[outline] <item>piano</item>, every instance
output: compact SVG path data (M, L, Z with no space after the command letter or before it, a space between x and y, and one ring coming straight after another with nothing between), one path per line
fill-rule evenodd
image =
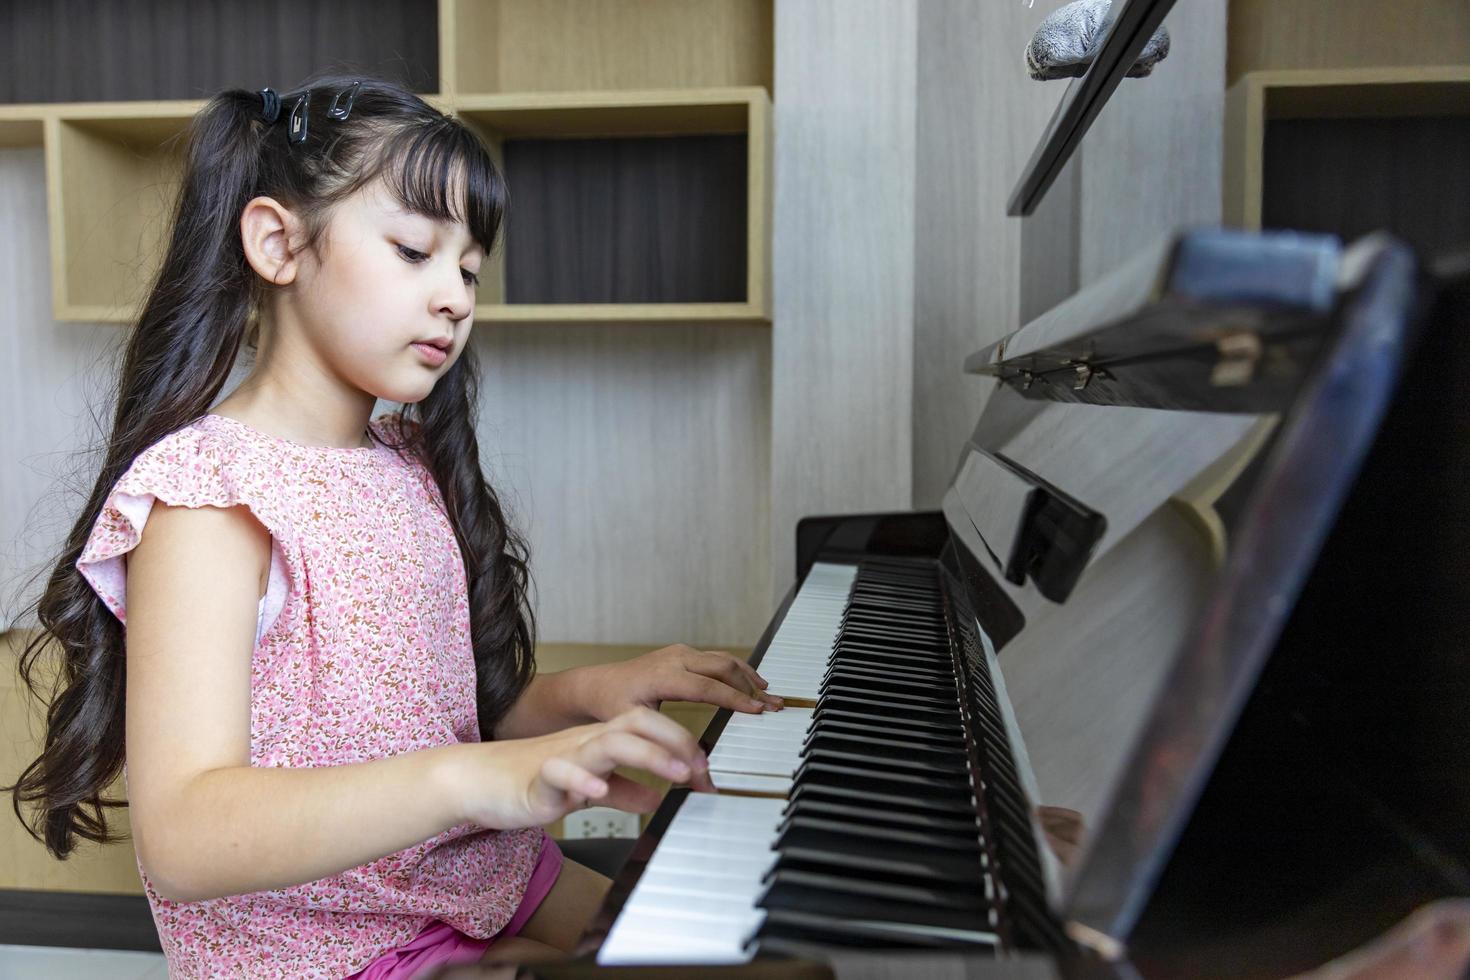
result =
M993 393L959 457L940 511L808 517L797 526L797 579L751 656L787 709L753 716L719 711L703 736L718 794L672 790L639 840L571 964L538 966L538 975L913 976L943 967L956 976L1289 976L1352 950L1433 898L1470 894L1470 656L1470 496L1470 263L1427 265L1395 239L1197 230L1179 234L964 363Z

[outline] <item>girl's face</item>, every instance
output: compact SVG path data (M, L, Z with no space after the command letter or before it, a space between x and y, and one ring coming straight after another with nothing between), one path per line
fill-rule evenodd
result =
M469 336L483 251L463 223L450 224L404 211L379 182L373 182L339 204L324 231L320 264L308 256L296 301L306 340L324 364L346 382L379 398L407 404L422 400L456 361Z

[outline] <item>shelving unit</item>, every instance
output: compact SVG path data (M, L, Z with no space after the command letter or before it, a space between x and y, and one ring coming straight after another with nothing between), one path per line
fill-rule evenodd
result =
M1227 91L1223 212L1225 224L1254 230L1262 227L1267 178L1265 165L1269 123L1282 121L1438 118L1454 120L1470 119L1470 65L1428 65L1414 66L1263 70L1246 72Z
M423 98L470 124L500 160L506 143L518 139L657 138L719 134L745 137L744 185L727 189L745 198L745 296L722 302L506 303L503 249L498 249L475 311L476 323L653 321L769 324L771 0L439 0L440 92ZM132 323L160 260L170 204L177 190L182 132L204 101L0 104L0 147L45 147L55 319L69 321Z

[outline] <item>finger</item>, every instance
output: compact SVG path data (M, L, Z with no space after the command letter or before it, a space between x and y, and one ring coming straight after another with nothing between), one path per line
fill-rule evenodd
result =
M692 766L663 746L633 731L609 730L583 745L577 753L577 760L591 771L610 774L616 766L632 766L673 782L683 782L692 777Z
M599 805L609 806L626 812L646 814L655 811L662 800L662 794L656 789L615 773L608 779L609 791L606 797L599 801Z
M662 746L674 756L690 765L691 769L707 768L707 759L697 740L685 727L667 716L646 707L637 707L621 714L608 723L609 727L633 732Z
M766 700L756 698L719 680L691 672L685 675L681 682L676 683L677 699L706 703L746 713L759 713L769 707L774 710L777 706Z
M698 751L698 742L684 726L656 710L643 706L637 706L622 712L606 723L604 727L634 732L660 744L681 758L688 758L689 753Z
M764 693L764 689L769 684L755 672L748 664L724 651L707 651L702 654L701 665L708 669L698 669L699 673L722 679L731 686L750 696L779 708L782 704L780 698Z
M768 688L769 684L745 659L735 656L727 651L710 651L716 654L730 658L751 680L761 690Z
M542 779L552 788L565 794L570 808L577 808L586 800L602 798L608 791L608 783L593 772L566 757L555 756L545 760L540 771Z
M741 669L743 665L728 654L720 651L701 651L690 666L695 672L721 680L744 693L752 695L758 693L759 687L747 672Z

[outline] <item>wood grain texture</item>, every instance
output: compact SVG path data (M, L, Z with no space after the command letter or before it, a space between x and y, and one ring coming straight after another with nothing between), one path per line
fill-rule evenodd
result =
M1080 289L1172 231L1193 225L1212 225L1220 223L1224 112L1225 0L1194 0L1176 5L1166 21L1171 37L1171 54L1146 78L1123 80L1082 142L1078 267Z
M1264 141L1262 227L1333 233L1348 241L1377 230L1389 230L1427 257L1470 247L1470 114L1392 119L1289 119L1268 121Z
M742 135L704 134L656 137L505 140L505 177L513 194L506 227L505 295L507 303L729 303L746 301L746 138Z
M4 815L0 820L0 888L143 894L131 840L101 846L83 842L65 862L54 859L15 819L6 793ZM14 630L0 635L0 784L9 785L39 753L43 741L44 715L21 681L15 664L23 642L29 639L29 631ZM125 836L131 831L126 810L110 812L109 823L114 831ZM120 799L124 794L120 778L105 794Z
M772 247L774 278L772 346L771 577L767 609L794 580L794 528L800 516L912 507L912 430L914 279L915 102L917 6L912 0L805 0L776 7L775 193Z
M1470 6L1460 0L1291 0L1229 0L1228 84L1234 84L1243 74L1261 69L1377 67L1397 65L1445 65L1470 63Z
M420 93L435 90L438 66L436 0L187 0L69 0L63 3L7 3L0 6L0 59L9 69L0 75L0 102L77 102L111 100L197 99L224 88L289 90L313 70L335 63L394 77Z
M448 83L458 92L527 91L757 85L771 86L771 0L442 0L456 26L453 77Z
M1155 510L1111 551L1087 570L1067 603L1032 614L1024 631L999 653L1007 688L1044 803L1079 810L1093 829L1106 795L1173 657L1207 592L1213 568L1209 540L1171 506Z
M0 222L8 230L0 249L0 322L5 323L5 356L0 363L0 487L0 630L40 589L33 576L50 574L43 566L65 538L90 489L100 457L86 454L100 440L98 422L110 417L112 373L123 335L114 327L53 321L51 307L45 163L41 149L0 150Z
M543 636L548 642L754 644L772 611L769 597L770 351L768 332L674 324L604 326L533 324L477 328L472 337L483 368L481 459L530 538Z
M1045 0L1032 8L1017 3L975 3L968 0L927 0L918 7L914 280L913 507L936 508L954 473L960 450L994 383L962 373L963 358L1019 328L1021 224L1005 216L1005 200L1066 86L1029 79L1020 55L1037 24L1065 0ZM1048 260L1059 263L1064 258L1052 252Z

